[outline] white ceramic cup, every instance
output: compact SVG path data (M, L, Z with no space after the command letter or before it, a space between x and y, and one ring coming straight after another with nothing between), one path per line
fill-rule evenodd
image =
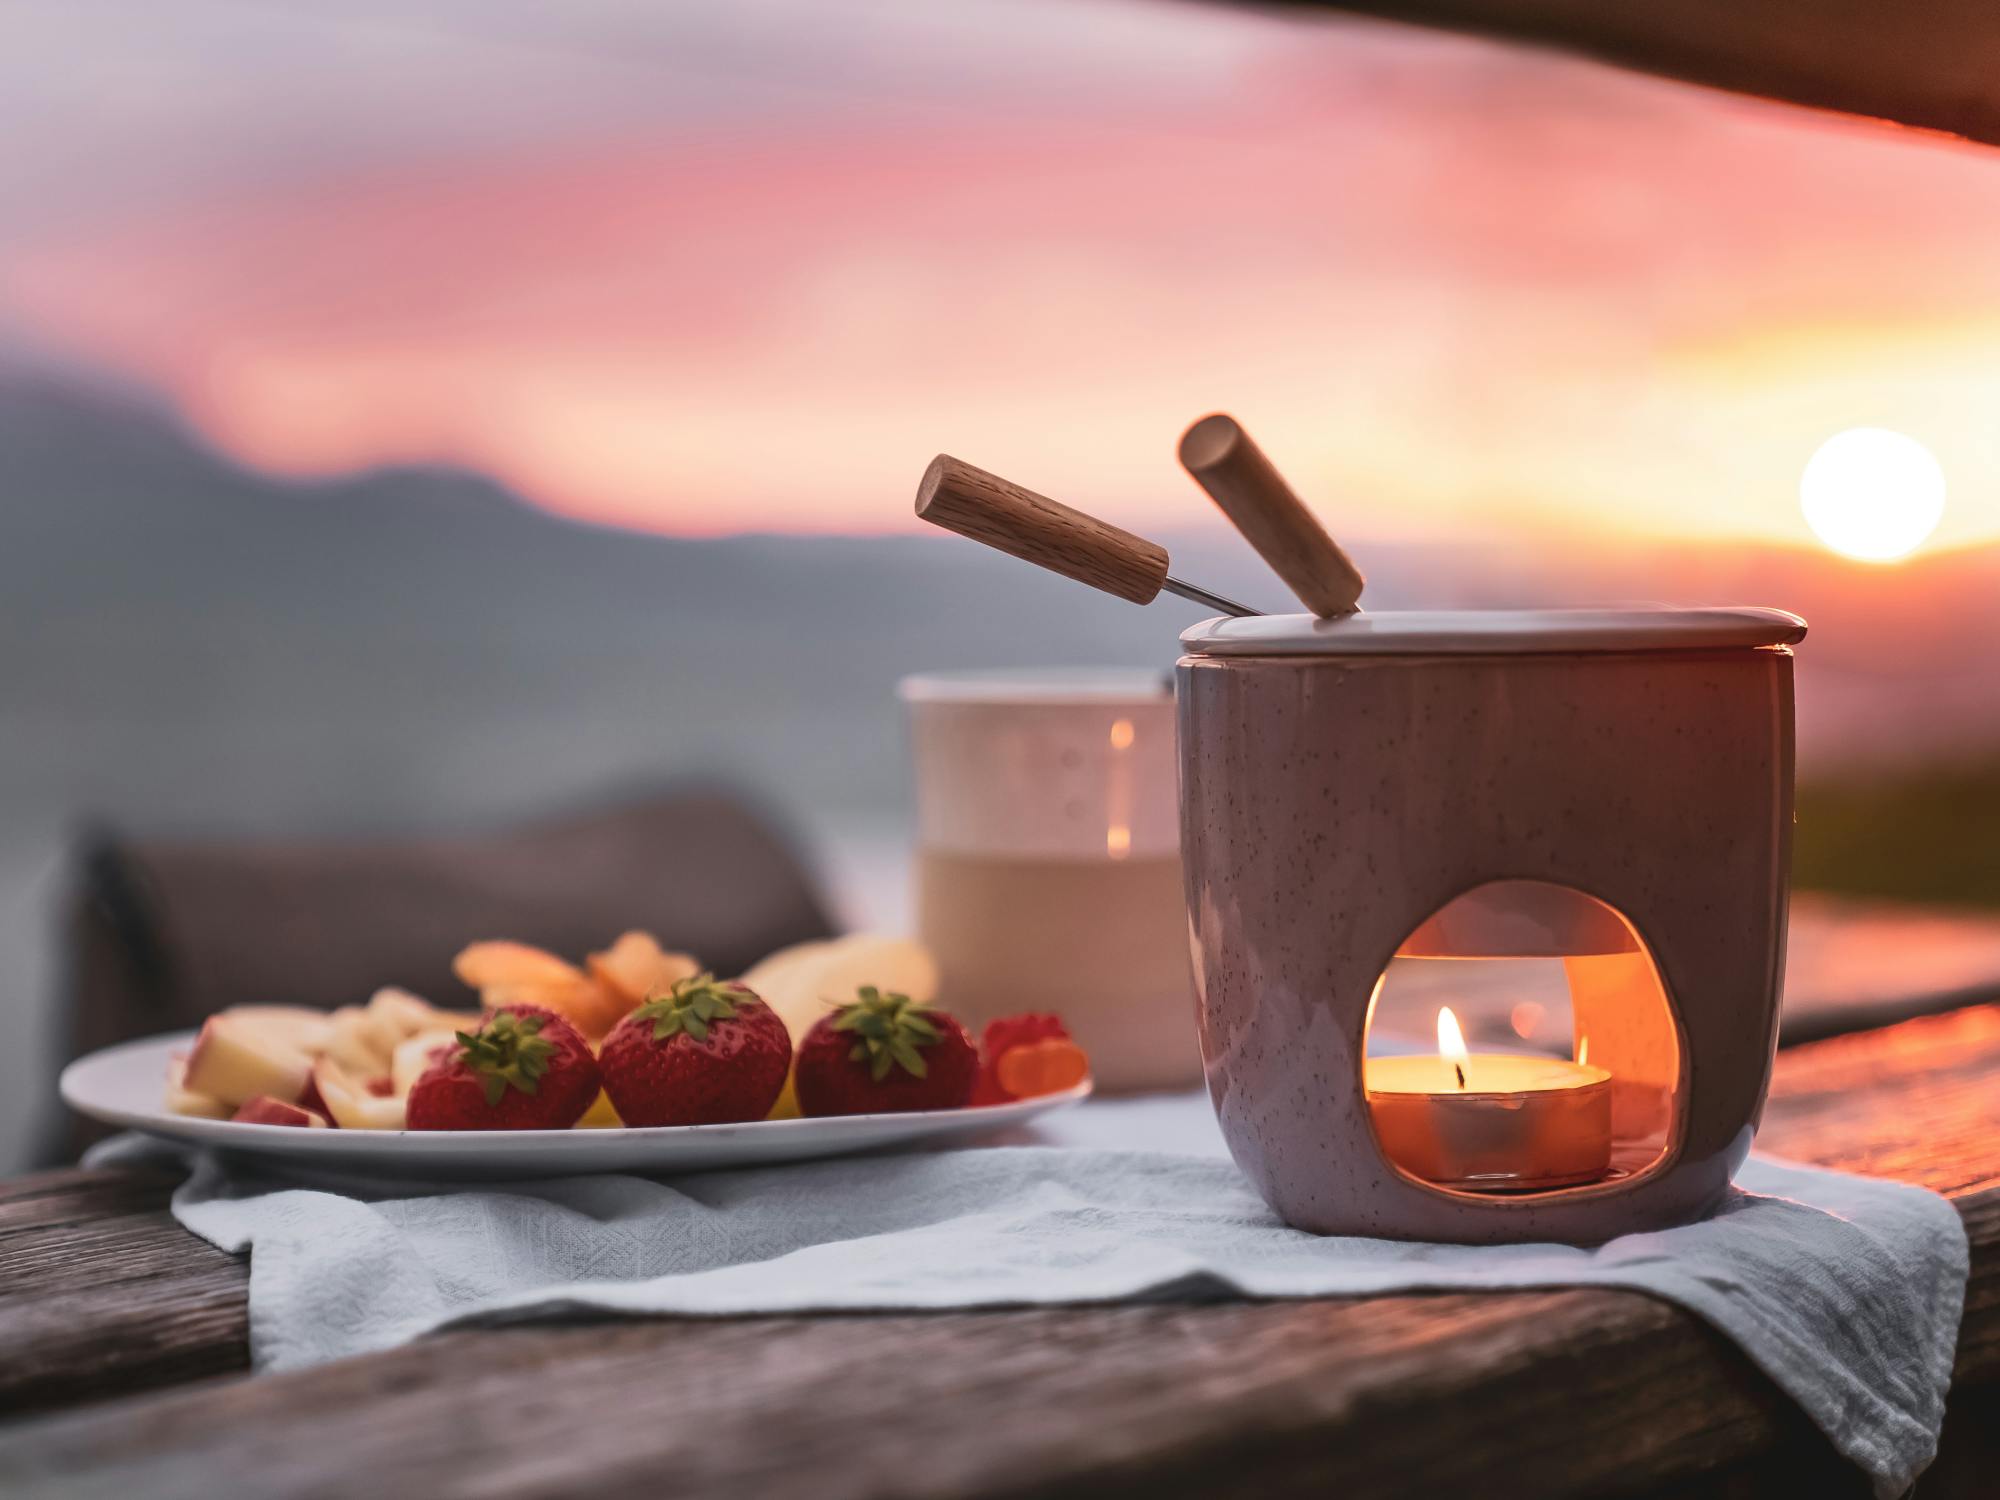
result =
M917 676L900 684L910 726L916 784L919 935L939 960L942 1004L975 1028L998 1016L1034 1010L1057 1013L1089 1054L1101 1090L1131 1091L1192 1085L1201 1078L1179 853L1174 699L1168 678L1141 672L1049 671Z

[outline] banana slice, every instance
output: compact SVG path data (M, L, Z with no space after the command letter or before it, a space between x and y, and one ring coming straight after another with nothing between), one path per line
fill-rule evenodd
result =
M767 989L779 986L787 974L830 950L835 942L827 940L813 940L782 948L767 956L740 977L740 982L762 996Z
M811 1024L810 1018L801 1026L795 1025L790 1017L794 1011L802 1015L812 1006L816 987L811 976L821 961L836 945L834 941L814 940L781 949L761 960L741 977L740 982L763 998L785 1022L795 1047Z
M937 998L938 966L927 949L912 940L864 933L773 955L743 977L743 982L765 999L785 1023L796 1046L831 1006L850 999L864 984L907 995L921 1002Z

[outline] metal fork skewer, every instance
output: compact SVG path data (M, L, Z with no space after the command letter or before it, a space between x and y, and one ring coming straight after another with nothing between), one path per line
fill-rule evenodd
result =
M1263 612L1238 603L1202 588L1169 575L1164 578L1161 584L1162 588L1182 598L1231 616L1242 617L1259 615Z

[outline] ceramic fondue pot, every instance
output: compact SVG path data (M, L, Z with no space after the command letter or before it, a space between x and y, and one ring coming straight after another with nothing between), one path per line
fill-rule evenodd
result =
M1361 574L1235 421L1216 413L1183 434L1181 462L1315 615L1265 616L1171 575L1165 548L945 454L925 470L915 509L933 523L1137 604L1169 591L1230 615L1188 630L1176 680L1182 860L1204 1073L1234 1159L1286 1221L1309 1231L1465 1242L1555 1239L1583 1244L1695 1218L1717 1205L1751 1146L1773 1063L1784 943L1793 788L1792 655L1806 627L1793 615L1762 609L1360 613ZM1373 1013L1396 971L1426 965L1436 994L1458 981L1434 960L1495 962L1510 985L1527 959L1560 968L1572 1018L1571 1055L1469 1052L1451 1005L1436 1006L1437 1053L1370 1057Z
M1472 1242L1549 1239L1585 1243L1696 1218L1716 1205L1748 1151L1768 1085L1776 1038L1793 810L1793 657L1805 623L1788 613L1755 609L1258 616L1210 621L1185 632L1177 679L1183 863L1202 1052L1211 1097L1233 1157L1287 1222L1315 1232ZM1614 1167L1596 1180L1538 1191L1494 1191L1422 1178L1386 1155L1363 1078L1367 1025L1379 980L1395 955L1562 958L1591 1064L1610 1074ZM1493 1098L1494 1119L1519 1103Z

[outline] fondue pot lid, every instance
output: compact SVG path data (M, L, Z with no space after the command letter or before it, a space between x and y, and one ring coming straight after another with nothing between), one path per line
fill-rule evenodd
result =
M1210 656L1503 654L1598 653L1786 646L1800 641L1807 632L1803 619L1778 609L1630 607L1563 610L1363 612L1330 619L1301 614L1213 618L1182 633L1183 647L1192 654Z

